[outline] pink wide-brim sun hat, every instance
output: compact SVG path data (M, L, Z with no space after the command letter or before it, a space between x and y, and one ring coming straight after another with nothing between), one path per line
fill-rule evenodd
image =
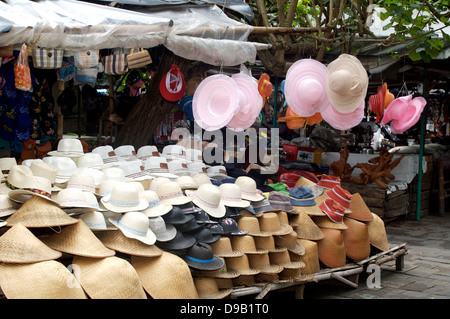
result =
M338 112L334 106L330 104L325 110L321 112L322 117L324 121L331 125L334 129L341 130L347 130L352 128L358 125L362 121L364 117L365 101L363 100L355 111L345 114Z
M258 90L258 83L256 79L249 75L244 73L238 73L231 76L238 86L239 96L239 103L238 108L234 116L226 126L235 131L242 131L250 127L256 120L263 106L263 99Z
M408 95L406 96L400 97L391 102L385 111L382 119L379 125L384 125L392 121L390 125L391 132L395 134L400 134L407 130L416 124L419 119L424 108L427 103L424 97L418 97L412 98L412 95Z
M326 89L327 67L318 61L313 59L302 59L295 62L287 71L284 89L285 99L290 108L297 114L302 117L309 117L318 112L322 111L328 107L329 103L328 97L326 93Z
M193 113L195 121L199 126L208 131L211 131L219 129L227 125L228 123L234 116L239 104L239 93L237 84L231 77L223 74L215 74L207 77L201 82L194 93L192 107L193 105Z

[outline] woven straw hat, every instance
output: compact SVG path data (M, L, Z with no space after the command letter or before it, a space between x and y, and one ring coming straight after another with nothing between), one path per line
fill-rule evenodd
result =
M270 252L277 252L286 251L287 247L282 246L277 243L276 238L280 237L281 236L270 236L266 237L253 237L255 242L256 248L259 250Z
M315 205L311 206L295 206L293 205L294 210L298 213L306 213L311 216L325 216L325 213L321 210L320 205L324 200L328 198L325 192L324 192L313 200L315 200Z
M57 191L61 190L61 188L57 186L55 186L57 174L57 168L51 164L47 163L42 160L34 160L29 166L33 174L33 176L37 176L47 178L50 182L52 186L52 191Z
M175 205L182 205L192 201L191 197L184 195L178 183L174 181L170 181L168 182L164 182L158 185L156 190L157 194L160 199L162 203L166 204Z
M126 213L122 215L117 219L111 219L110 217L110 222L114 224L126 237L138 240L148 245L153 245L156 241L156 236L150 228L149 225L149 218L141 212L132 211Z
M19 189L25 186L26 182L29 177L33 176L31 169L29 167L21 165L16 165L11 167L11 168L5 182L0 184L0 193L7 195L9 192L15 189Z
M122 253L136 256L147 257L156 257L161 256L162 250L154 245L148 245L141 242L137 240L126 237L121 231L104 231L106 232L97 233L96 235L103 244L107 247L111 249Z
M305 254L301 256L291 254L291 260L295 260L304 262L305 266L302 270L302 274L312 274L316 273L320 270L320 266L318 254L318 246L317 242L305 239L300 239L301 244L305 247Z
M194 283L196 288L200 299L222 299L230 295L233 290L232 288L223 289L219 289L217 282L215 278L201 277L194 277Z
M5 263L31 263L57 259L61 257L61 252L53 250L47 246L41 241L29 230L24 226L22 224L18 223L5 232L0 238L0 262Z
M386 232L384 221L377 215L373 213L372 212L373 218L373 220L367 223L369 235L369 240L371 245L378 249L382 251L385 251L389 249L389 244Z
M71 217L55 204L47 200L37 196L34 196L28 200L14 213L7 219L7 226L12 226L20 222L27 228L51 227L58 226L63 226L75 224L79 222L79 220Z
M52 189L51 182L47 178L35 176L27 176L26 182L22 186L20 189L16 189L9 191L8 195L12 200L19 203L23 203L33 196L37 196L53 202L52 195Z
M282 224L277 214L275 213L264 213L259 219L259 223L261 231L270 233L272 235L285 235L290 233L293 229L289 224Z
M86 212L79 215L79 218L93 231L101 231L114 230L118 230L118 228L113 225L104 214L98 211L89 211L91 212Z
M110 195L114 186L119 183L121 183L121 181L113 179L108 179L110 180L104 180L101 182L100 183L96 189L95 195L99 197L104 197Z
M93 193L95 193L95 189L96 185L95 180L93 176L86 173L76 172L69 178L66 188L74 188Z
M139 197L139 192L136 188L130 187L130 184L126 182L120 182L120 183L113 185L110 195L105 196L101 198L101 202L104 207L110 211L117 213L124 213L134 211L142 211L148 207L148 202L144 199Z
M16 210L16 207L18 205L11 201L11 200L8 195L0 194L0 217L3 217L12 215Z
M180 186L182 190L191 189L197 189L198 187L197 183L195 181L192 176L188 175L183 175L185 176L180 176L175 179L175 180Z
M192 198L192 202L197 206L202 209L211 216L216 218L220 218L225 216L226 210L224 205L221 201L221 192L218 186L206 184L202 184L196 191L187 193Z
M225 261L228 267L228 269L230 269L238 273L242 276L242 275L247 276L252 276L256 275L260 273L260 270L253 268L251 268L249 262L248 255L244 254L242 256L229 258L230 257L225 257Z
M226 260L224 260L224 263L221 269L209 271L203 270L198 270L192 269L192 275L195 276L210 277L218 279L230 279L239 277L240 275L238 272L232 269L228 269L226 264Z
M66 188L57 193L56 199L56 203L63 209L76 208L82 208L88 210L95 210L87 201L83 190L76 188Z
M187 161L184 159L174 159L168 162L168 168L170 173L175 175L179 177L180 176L190 176L191 174L189 170L187 165Z
M371 221L373 220L373 216L369 208L362 197L359 193L356 193L352 194L352 199L350 204L350 208L353 214L346 216L360 221L366 222Z
M269 259L271 264L280 266L284 268L285 269L295 269L302 268L305 266L304 262L296 261L291 260L289 252L286 250L287 251L277 252L273 252L269 253Z
M256 269L260 271L260 274L276 274L280 273L283 269L284 268L278 265L272 264L270 262L269 254L267 253L265 254L249 254L248 256L250 267Z
M337 229L323 228L322 231L325 236L322 240L318 241L318 253L319 259L322 263L328 267L332 268L343 267L346 263L346 255L344 241L343 236L343 232Z
M199 296L194 283L189 266L184 262L182 258L163 250L162 256L151 258L131 256L131 263L136 270L146 292L154 299L198 299Z
M155 156L160 156L160 154L156 146L152 145L144 145L146 146L141 146L137 151L137 152L136 156L141 160L143 161L150 157Z
M108 168L113 166L113 163L104 163L101 155L97 153L91 152L90 153L86 153L82 156L77 159L77 166L80 168L91 168L100 170L103 169Z
M43 161L57 168L57 174L56 178L55 183L62 184L68 181L71 175L76 172L77 168L77 166L73 158L65 157L58 157L48 156L43 158Z
M54 260L40 262L27 264L14 264L4 263L0 264L0 286L7 299L87 299L87 297L74 275L61 263Z
M80 140L75 138L64 138L60 140L59 140L56 151L51 151L47 153L47 155L52 156L75 157L73 158L80 157L85 154L84 153L83 146Z
M151 190L156 192L157 190L158 185L163 183L171 181L172 180L166 177L157 177L153 180L152 180L150 185L149 190Z
M327 216L312 216L311 218L318 227L322 229L324 228L331 229L346 230L349 228L342 222L334 222L330 220Z
M243 231L247 231L248 235L255 236L260 236L264 237L271 236L271 234L270 233L266 231L262 231L260 228L259 222L257 217L249 216L244 216L238 219L238 228Z
M41 236L40 239L48 246L56 250L70 254L80 256L96 258L102 258L115 255L115 251L112 250L105 247L84 222L81 219L78 223L64 227L60 232Z
M115 256L103 258L92 258L75 256L73 259L73 264L79 267L79 279L82 287L91 299L148 299L136 271L130 263L124 259Z
M370 256L370 246L368 228L366 224L362 222L352 219L348 218L344 218L344 223L348 226L347 230L343 232L344 238L344 243L346 251L347 257L355 261L362 260Z
M210 245L213 250L214 254L221 258L228 257L237 257L241 256L245 253L241 251L232 246L231 240L230 237L225 237L221 236L219 240L215 242L210 244Z
M4 176L8 176L9 172L12 167L17 165L17 161L16 161L15 157L4 157L0 158L0 169L4 175Z
M197 173L199 174L195 174L192 176L197 185L199 186L203 184L212 184L211 180L206 173Z
M146 161L145 159L145 164L144 168L146 172L147 172L152 176L157 177L155 178L162 177L169 179L174 179L178 177L178 175L173 174L169 172L168 163L167 159L165 157L161 156L162 157L149 157Z
M253 202L262 200L266 197L258 193L257 186L255 180L250 177L246 176L239 176L235 181L234 183L240 186L242 194L242 198L245 200L253 201Z
M307 213L301 212L292 219L291 222L294 230L297 234L297 238L311 240L318 240L323 239L324 236L320 229L317 225Z
M242 199L242 193L240 188L239 185L232 183L224 183L219 186L219 188L221 192L221 199L222 203L226 206L233 207L237 207L244 208L249 206L250 202Z
M263 249L259 248L256 247L256 244L253 236L247 235L243 235L245 236L233 236L231 239L231 244L234 250L240 251L246 254L267 254L268 250Z
M300 241L296 232L292 230L289 234L280 236L275 236L275 244L279 246L280 247L285 247L288 251L298 255L301 255L305 253L305 249L302 245Z
M160 200L156 192L151 190L145 190L139 194L142 198L146 199L148 203L148 207L144 210L141 212L143 213L148 217L155 217L162 216L168 213L172 210L173 206L169 204L163 204Z
M157 240L161 242L164 241L168 241L173 239L176 235L177 230L173 225L167 224L166 224L164 220L161 216L157 216L155 217L150 217L148 218L149 222L149 227L151 231L155 234Z

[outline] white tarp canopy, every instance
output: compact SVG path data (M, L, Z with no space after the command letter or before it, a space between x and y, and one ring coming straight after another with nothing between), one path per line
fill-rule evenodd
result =
M246 41L248 36L252 30L251 26L236 21L230 18L218 7L214 5L202 7L183 7L167 10L139 12L73 0L44 0L40 1L18 0L7 0L0 3L0 20L5 31L0 34L0 46L25 43L47 48L61 48L65 50L76 51L91 49L134 48L151 48L162 44L176 54L185 58L210 64L228 66L255 61L257 50L269 48L265 45Z

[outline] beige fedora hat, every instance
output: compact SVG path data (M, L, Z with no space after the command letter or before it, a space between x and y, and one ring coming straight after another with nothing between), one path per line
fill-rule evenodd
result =
M272 235L284 235L288 234L293 231L293 227L288 224L281 224L280 220L277 214L278 213L264 213L259 219L259 223L261 231L270 233Z
M250 201L255 202L265 199L264 195L260 194L257 189L257 186L255 180L250 177L246 176L239 176L235 181L234 183L238 185L241 189L242 195L242 199Z
M78 188L66 188L58 192L56 196L55 201L62 209L79 208L85 209L86 211L95 209L88 203L86 199L85 192Z
M70 176L76 172L78 168L73 158L65 157L60 157L48 156L43 158L43 161L57 168L57 173L55 181L56 184L63 184L67 182L70 178Z
M37 196L45 199L50 201L54 201L52 198L52 189L51 182L47 178L36 176L27 176L26 180L20 188L12 190L8 193L10 199L18 203L24 203L33 196Z
M110 195L114 186L115 185L124 181L121 181L113 179L109 179L107 180L103 180L96 188L95 195L99 197L104 197Z
M101 242L83 221L81 219L78 223L64 227L61 231L48 235L42 235L39 239L44 242L48 246L59 251L70 254L80 256L96 258L102 258L114 256L116 252L104 246Z
M168 165L169 173L179 176L190 176L191 174L189 170L187 165L187 161L184 159L174 159L169 161L168 160Z
M322 230L325 236L323 239L318 241L318 253L319 259L322 263L328 267L332 268L343 267L346 263L346 254L343 236L343 231L338 229L324 228Z
M269 255L270 254L267 253L263 254L250 254L248 255L249 263L250 267L256 269L260 271L260 274L276 274L280 273L283 269L283 267L279 265L271 264L270 261Z
M190 174L193 175L201 173L207 174L207 166L203 162L197 161L192 161L194 162L190 162L187 164Z
M101 204L108 210L115 213L124 213L134 211L142 211L148 207L148 202L144 199L139 196L139 192L136 188L130 187L130 184L126 182L121 182L116 184L112 186L111 194L105 196L100 199Z
M289 252L286 250L287 251L277 252L273 252L269 253L269 259L271 264L280 266L284 269L297 269L302 268L305 266L304 262L299 261L291 260Z
M99 231L118 230L118 228L113 225L104 214L98 211L89 211L91 212L87 212L80 214L78 218L82 220L92 231Z
M324 236L320 229L308 214L304 212L300 212L300 213L296 215L292 218L290 222L293 227L293 230L297 233L297 237L301 239L316 240L321 240Z
M205 277L194 277L194 283L196 288L200 299L223 299L227 297L232 293L233 289L231 288L219 289L217 282L215 278Z
M86 173L82 173L78 171L77 171L70 177L67 183L66 188L74 188L93 193L95 193L96 184L95 180L93 176Z
M221 192L218 186L214 185L203 184L195 191L186 193L192 198L192 202L198 207L205 211L209 215L216 218L221 218L225 216L226 210L224 205L221 200Z
M260 273L260 270L253 268L251 268L249 262L248 255L244 254L242 256L234 257L225 257L225 261L229 270L232 270L238 273L242 276L252 276L256 275Z
M149 222L149 218L141 212L130 211L132 212L127 212L122 215L120 215L118 219L114 219L110 218L110 222L116 226L126 237L140 241L145 244L149 245L153 245L156 241L156 236L150 228Z
M219 188L221 192L221 198L222 202L225 206L234 207L244 208L247 207L251 204L250 201L242 199L242 193L240 188L239 185L232 183L224 183L219 186Z
M387 236L384 222L381 217L373 213L372 212L373 220L367 223L370 244L381 251L385 251L389 249L389 244Z
M117 163L119 160L117 156L114 151L113 147L110 145L105 145L101 146L98 146L94 148L91 152L97 154L98 154L102 157L103 163Z
M46 178L50 181L52 187L52 191L57 191L61 190L61 188L55 185L57 176L57 168L53 165L49 163L44 162L43 160L38 160L40 161L34 160L36 161L31 162L29 166L33 174L33 176L37 176L41 177Z
M159 157L160 155L160 154L157 147L154 145L143 145L145 146L141 146L137 151L136 156L141 160L145 160L150 157L155 156Z
M162 216L168 213L172 210L173 206L169 204L165 204L161 202L156 192L151 190L145 190L139 194L141 198L143 198L148 202L148 206L145 210L141 211L148 217L155 217Z
M149 190L155 191L156 193L158 185L166 182L173 181L173 180L166 177L157 177L153 180L152 180L150 185Z
M202 163L203 159L202 149L192 148L185 148L185 152L186 156L185 155L186 160L190 161L191 162L198 162Z
M149 245L145 244L140 241L126 237L121 231L104 231L106 232L96 233L96 235L103 244L107 247L118 252L130 255L145 257L156 257L161 256L162 250L155 245Z
M53 260L24 264L20 264L0 263L0 286L7 299L87 299L86 295L73 273L60 262Z
M62 253L52 249L47 246L34 235L33 233L20 223L18 223L6 231L0 238L0 262L5 263L32 263L57 259L61 257Z
M8 176L10 170L13 166L17 165L17 161L15 157L3 157L1 158L0 159L0 169L3 174L5 177Z
M79 277L81 286L91 299L148 299L136 271L130 263L125 259L114 256L103 258L94 258L75 256L73 259L73 265L79 266Z
M169 252L163 251L162 256L149 258L145 257L131 256L131 263L136 270L139 276L145 291L154 299L198 299L199 297L191 273L190 268L182 258Z
M213 249L214 255L224 258L225 257L237 257L241 256L245 253L233 247L231 241L230 237L226 237L222 236L215 242L210 244L211 248Z
M90 168L100 170L114 166L113 165L113 163L104 163L101 155L97 153L89 152L91 153L86 153L82 156L77 159L77 167L80 168Z
M368 227L365 223L349 218L344 218L344 223L348 226L347 230L343 232L344 238L344 243L346 251L347 257L355 261L359 261L369 257L371 249L370 247Z
M161 156L162 157L150 157L144 161L144 167L145 171L156 178L160 177L164 177L170 179L174 179L178 177L179 176L170 172L168 166L168 162L166 158Z
M164 182L158 185L156 190L157 194L160 199L162 203L166 204L175 205L182 205L192 201L192 198L183 194L182 190L178 183L174 181L170 181L168 182Z
M206 173L198 173L193 175L192 176L198 187L199 186L203 184L212 184L211 180Z
M302 270L302 274L314 274L320 271L320 265L318 253L318 246L317 242L305 239L300 239L301 244L305 247L305 254L301 255L298 255L290 253L291 260L301 261L304 262L305 266Z
M231 239L231 244L234 250L240 251L247 255L254 254L267 254L268 250L263 249L259 248L256 247L256 244L253 236L248 235L245 235L241 236L233 236Z
M350 205L350 209L353 213L347 216L347 217L355 219L364 222L368 222L372 221L374 217L373 216L369 208L362 197L359 193L353 193L352 196Z
M11 168L5 182L0 184L0 193L8 195L10 191L21 188L25 185L28 178L33 175L31 170L29 167L21 165L16 165L11 167Z
M185 176L180 176L175 179L175 180L180 186L182 190L191 189L197 189L198 187L197 183L195 181L192 176L188 175L183 175Z
M54 203L37 196L33 196L28 200L7 219L7 226L12 226L20 222L27 228L35 228L48 227L72 225L78 223L79 220L71 217Z
M83 146L80 140L75 138L63 138L59 140L56 151L51 151L46 154L49 156L55 156L76 157L80 157L85 154L84 153Z
M266 231L262 231L260 227L259 222L257 217L249 216L243 216L238 219L238 228L242 231L247 231L248 235L255 236L261 236L266 237L271 235L270 233Z
M294 230L288 234L279 236L274 236L275 240L275 244L280 247L284 247L285 248L289 251L298 255L302 255L305 253L305 249L301 243L300 239L299 239L297 234Z

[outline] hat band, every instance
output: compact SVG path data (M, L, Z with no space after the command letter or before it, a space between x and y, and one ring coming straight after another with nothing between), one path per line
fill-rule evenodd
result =
M256 195L256 191L252 191L246 190L241 188L241 192L244 192L245 194L252 195Z
M121 220L119 220L118 225L122 227L126 230L135 234L139 236L146 236L147 232L145 231L140 230L135 228L130 227L122 223Z
M151 173L167 173L169 172L168 169L158 168L152 168L147 170L145 170Z
M204 204L211 208L218 208L218 204L213 203L208 201L201 198L195 193L193 194L195 198L199 200Z
M70 181L67 186L67 187L71 188L70 187L81 189L87 189L91 192L93 192L95 191L95 187L93 185L89 184L85 184L83 183Z
M157 206L160 205L160 200L158 199L154 200L149 202L149 206L146 208L152 208Z
M224 200L238 202L242 200L241 197L233 196L229 196L223 195L222 194L221 199L226 199Z
M19 188L14 186L8 182L8 180L5 181L5 187L6 185L9 189L14 190L21 189Z
M182 192L178 191L176 192L169 193L159 196L161 200L162 199L168 199L176 197L184 196Z
M51 198L51 194L43 190L38 189L34 188L21 188L22 190L29 191L35 194L43 195L49 198Z
M210 263L214 261L214 258L208 259L210 260L205 260L199 259L186 255L185 257L190 260L195 262L202 263Z
M110 198L109 202L114 205L124 207L130 207L139 205L139 201L131 202L117 200L113 198Z
M60 205L64 206L64 204L82 204L87 206L87 204L85 200L83 199L84 200L78 199L64 199L60 201L59 202Z
M105 223L97 222L98 223L92 222L85 222L88 227L91 228L99 228L103 229L106 228L106 224Z

